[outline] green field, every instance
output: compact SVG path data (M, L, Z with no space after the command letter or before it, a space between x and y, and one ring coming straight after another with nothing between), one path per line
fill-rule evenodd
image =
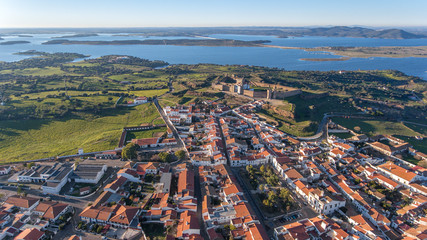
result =
M345 127L350 129L355 130L355 127L360 127L360 132L358 133L363 133L369 136L378 135L376 134L392 135L408 142L416 149L424 153L427 153L427 134L426 136L427 128L417 125L398 122L368 120L349 118L351 119L343 118L333 118L333 121ZM416 136L424 136L424 140L418 140L413 137Z
M16 161L20 161L64 155L76 154L79 147L83 148L85 152L108 150L113 149L117 146L123 127L130 126L137 126L142 123L153 122L157 124L163 123L159 118L158 112L153 104L145 104L133 108L123 109L118 109L102 113L102 116L96 116L89 114L83 114L59 120L26 120L0 121L0 159L3 163Z
M337 96L326 96L309 99L304 99L299 96L294 96L285 99L280 105L277 103L273 106L280 110L293 114L294 117L286 117L282 115L270 108L268 109L263 109L258 113L262 116L266 116L267 118L271 118L278 122L278 129L295 136L310 136L315 134L319 124L325 113L334 112L345 112L352 113L357 111L354 108L345 98Z
M413 136L421 135L410 128L407 127L403 124L399 122L380 121L374 120L367 120L351 118L333 118L334 122L352 130L355 130L355 127L360 127L361 131L359 132L371 136L379 134Z
M167 129L167 127L159 127L161 128L157 128L148 130L136 131L128 132L126 137L126 141L129 141L133 139L138 139L155 137L158 133L166 133Z

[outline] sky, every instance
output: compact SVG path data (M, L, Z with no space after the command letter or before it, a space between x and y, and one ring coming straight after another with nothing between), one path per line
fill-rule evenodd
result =
M27 28L82 27L203 27L226 26L318 26L335 25L392 26L427 26L427 0L287 0L152 0L148 1L144 0L0 0L0 28Z

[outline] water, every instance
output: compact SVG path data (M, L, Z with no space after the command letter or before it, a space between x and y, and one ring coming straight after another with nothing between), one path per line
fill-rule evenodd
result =
M32 43L13 45L0 45L0 61L15 61L30 57L22 55L13 55L13 53L29 50L33 50L49 52L74 52L89 55L94 58L109 54L128 55L154 60L162 60L174 64L195 64L200 63L252 65L282 68L286 70L318 70L322 71L335 70L370 70L395 69L410 75L419 76L427 81L427 58L355 58L345 61L326 61L320 62L299 60L303 58L339 58L340 56L319 52L307 52L303 50L254 47L204 47L200 46L128 45L113 46L109 45L40 45L46 41L51 40L55 36L63 36L55 34L34 34L30 37L4 36L5 41L24 40ZM215 34L210 37L243 40L270 40L272 45L299 47L344 46L365 46L369 47L386 46L427 46L427 39L386 39L311 37L279 38L268 36L226 35ZM147 38L142 36L114 36L110 34L99 34L101 36L73 38L69 40L102 40L106 41L117 40L171 39L184 38L190 37L151 37Z

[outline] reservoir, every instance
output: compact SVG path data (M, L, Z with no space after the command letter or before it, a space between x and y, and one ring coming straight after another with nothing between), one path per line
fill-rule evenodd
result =
M344 61L304 61L299 59L308 58L337 58L341 57L325 52L308 52L298 49L286 49L255 47L217 47L195 46L149 45L42 45L42 43L50 40L54 37L62 36L66 34L32 34L33 37L3 36L0 42L9 41L30 41L26 44L6 45L0 45L0 61L17 61L31 56L15 55L13 53L30 50L50 52L74 52L89 55L93 58L111 54L122 55L129 55L152 60L162 60L174 64L189 64L208 63L226 65L251 65L281 68L287 70L317 70L321 71L338 70L375 70L392 69L401 71L409 75L415 75L427 81L427 58L382 58L378 57L368 58L354 58ZM330 37L301 37L279 38L271 36L234 35L226 34L215 34L208 37L251 41L256 40L269 40L271 45L299 47L345 46L366 47L395 46L427 46L427 39L385 39ZM111 34L99 34L99 36L72 38L68 40L101 40L105 41L122 40L168 39L187 39L192 37L157 37L129 36L115 36Z

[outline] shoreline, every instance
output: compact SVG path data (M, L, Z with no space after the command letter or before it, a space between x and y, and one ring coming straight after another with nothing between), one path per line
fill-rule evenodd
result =
M305 61L315 61L319 62L326 61L345 61L351 59L351 57L343 56L339 58L301 58L298 60Z
M330 53L334 55L341 56L341 58L321 58L304 58L300 60L315 61L343 61L348 60L352 58L370 58L374 57L393 58L406 58L410 57L423 58L427 58L427 46L398 46L376 47L318 47L312 48L292 47L272 45L259 44L260 47L264 47L284 49L296 49L303 50L309 52L326 52Z

